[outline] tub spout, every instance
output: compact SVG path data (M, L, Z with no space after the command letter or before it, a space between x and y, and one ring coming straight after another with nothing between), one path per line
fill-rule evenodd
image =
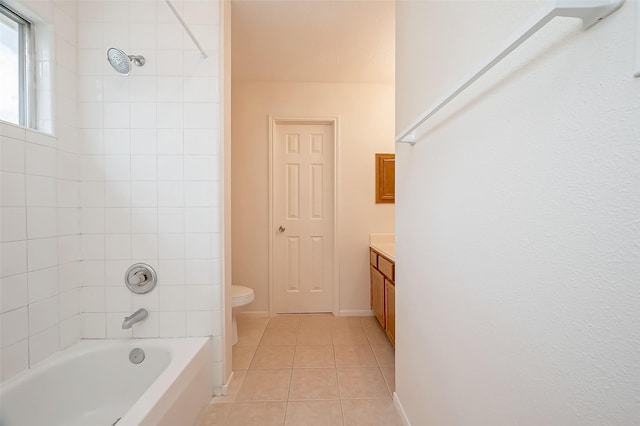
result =
M148 317L148 312L146 309L142 308L135 312L131 315L125 318L122 325L122 329L131 329L134 324L143 320Z

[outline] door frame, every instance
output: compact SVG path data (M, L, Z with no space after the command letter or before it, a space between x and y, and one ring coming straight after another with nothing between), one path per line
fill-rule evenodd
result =
M333 215L334 219L333 240L333 296L332 311L335 316L339 315L339 293L340 289L339 280L338 247L338 198L339 156L339 117L326 118L276 117L269 115L269 179L268 208L269 212L268 231L269 248L268 253L268 263L269 267L268 278L269 308L269 315L272 317L277 315L276 298L277 291L274 273L274 265L275 235L273 231L275 229L274 206L273 196L274 192L274 166L275 132L278 125L296 124L325 125L331 125L333 129L334 142L333 163Z

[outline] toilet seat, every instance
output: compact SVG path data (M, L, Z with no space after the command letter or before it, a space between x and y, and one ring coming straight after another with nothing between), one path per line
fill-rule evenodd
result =
M231 285L231 308L246 305L254 300L254 294L253 289L243 286L235 285Z

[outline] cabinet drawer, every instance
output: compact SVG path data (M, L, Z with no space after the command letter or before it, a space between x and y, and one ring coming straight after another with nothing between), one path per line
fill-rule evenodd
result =
M376 252L372 250L370 250L370 265L377 268L378 266L378 261L377 263L378 256Z
M395 281L394 270L394 263L381 256L378 256L378 268L386 277L392 281Z

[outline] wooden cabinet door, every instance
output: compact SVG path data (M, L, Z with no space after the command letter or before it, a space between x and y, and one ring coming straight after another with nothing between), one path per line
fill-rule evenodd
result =
M395 285L387 280L385 278L385 312L386 324L385 331L391 342L395 347Z
M375 315L384 330L385 327L385 308L384 304L385 282L384 276L377 270L372 267L370 268L371 276L371 297L372 305L371 307Z

